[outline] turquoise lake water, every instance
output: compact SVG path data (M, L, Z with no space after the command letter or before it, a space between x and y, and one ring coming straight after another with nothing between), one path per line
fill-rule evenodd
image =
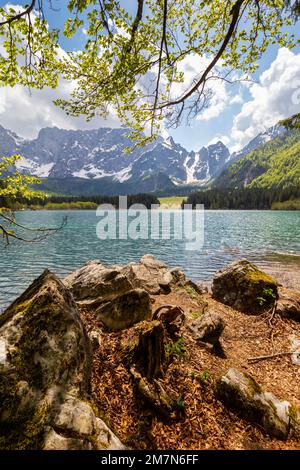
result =
M106 264L122 264L139 259L144 253L151 253L171 266L180 266L188 277L196 281L210 280L214 273L220 268L239 258L246 257L262 267L280 263L286 265L289 261L300 264L300 212L266 211L206 211L204 219L204 245L201 250L189 251L185 249L185 241L172 239L168 240L157 239L137 240L99 240L96 235L96 227L99 220L94 211L24 211L17 214L18 222L29 226L58 226L65 215L69 218L67 224L61 231L39 243L28 244L14 241L8 248L1 240L0 279L0 307L4 307L27 287L46 267L62 277L92 259L99 259Z

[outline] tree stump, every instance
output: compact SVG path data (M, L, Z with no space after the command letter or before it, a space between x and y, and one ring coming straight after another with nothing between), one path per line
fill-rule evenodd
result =
M158 321L153 321L137 333L136 345L134 346L133 357L133 361L142 372L144 376L150 380L163 376L163 368L165 360L164 337L164 328L162 323Z
M163 383L162 379L156 379L151 382L144 377L133 367L130 370L134 381L139 391L146 401L160 413L167 418L175 418L178 413L178 401L179 397L175 393L170 387L166 387Z
M184 312L181 307L174 305L165 305L157 308L153 315L153 319L161 321L168 334L172 338L179 336L180 329L184 322L185 318Z

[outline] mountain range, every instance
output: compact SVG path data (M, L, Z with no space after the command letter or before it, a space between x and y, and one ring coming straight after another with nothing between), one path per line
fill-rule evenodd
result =
M231 154L228 148L220 141L196 151L188 151L170 137L166 139L159 137L153 142L141 148L135 147L129 154L125 150L133 144L128 137L129 130L125 128L101 128L94 130L65 130L54 127L41 129L37 137L31 140L26 140L0 125L0 155L21 154L23 158L18 163L18 169L22 172L37 176L43 179L42 188L51 191L70 195L121 194L144 192L166 192L172 194L187 191L192 188L206 186L214 181L222 186L226 183L226 174L231 176L229 169L249 155L269 142L285 134L284 128L277 125L260 134L239 152Z
M240 188L275 189L300 188L300 134L298 130L289 130L278 134L271 140L262 144L253 150L247 153L236 161L232 161L230 165L224 169L218 178L212 183L215 188L234 188L238 189Z

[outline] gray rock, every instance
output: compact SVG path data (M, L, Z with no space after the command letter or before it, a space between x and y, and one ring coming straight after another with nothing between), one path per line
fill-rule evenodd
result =
M141 321L146 320L150 320L152 316L152 310L150 296L145 290L139 289L134 289L117 297L112 301L106 302L100 305L95 311L98 318L100 320L109 328L113 330L119 330L128 328Z
M102 434L97 431L97 418L90 403L91 355L90 343L73 299L69 292L58 278L46 270L0 317L0 342L5 344L6 356L0 367L0 444L1 449L101 449L100 444ZM111 442L117 442L116 438L111 432Z
M278 299L276 307L276 313L284 317L288 317L297 321L300 321L300 292L289 289L282 287L278 288Z
M81 435L90 436L94 434L95 428L95 416L93 411L91 407L87 404L78 399L71 396L67 396L64 402L61 406L59 411L55 419L55 428L62 429L62 430L75 432L76 434Z
M68 276L63 281L65 285L72 293L75 300L85 304L92 305L100 300L101 302L113 299L115 297L132 289L132 285L128 279L128 277L122 273L122 267L106 267L99 261L90 261L81 268L75 271Z
M185 275L177 268L170 269L162 262L154 258L154 256L148 254L143 256L139 263L130 263L124 266L116 266L106 267L99 261L91 261L65 278L64 281L65 286L71 291L76 301L88 306L95 306L97 303L111 300L120 295L125 293L134 288L138 288L146 290L150 294L154 294L168 293L173 285L183 285L185 281Z
M149 293L153 295L170 292L172 285L176 278L184 277L183 273L180 275L178 270L171 271L164 263L157 260L151 255L147 254L141 258L140 263L130 263L124 267L122 271L134 287L144 289Z
M95 422L95 437L94 435L95 448L99 450L126 450L126 446L124 446L118 438L111 431L107 426L101 419L97 418Z
M225 327L225 323L222 317L217 313L211 310L207 310L204 314L200 316L191 323L189 327L192 332L193 338L198 341L209 343L214 345L219 342L220 337Z
M68 396L56 416L54 425L56 431L58 430L64 433L68 432L79 437L80 436L82 448L101 450L117 450L126 449L120 441L101 419L96 417L90 405L78 399L71 396ZM77 438L75 444L73 441L65 443L69 448L70 444L73 446L78 445ZM53 447L53 433L50 431L50 441ZM49 436L48 438L47 446L49 447Z
M223 303L231 306L239 310L249 313L260 313L274 304L277 297L277 282L270 276L245 259L242 259L217 272L213 279L212 290L212 294L215 299Z
M291 414L292 408L289 402L285 401L281 401L271 393L263 391L253 378L234 369L229 369L226 375L219 380L216 385L216 392L219 399L226 405L240 412L242 416L260 426L270 435L280 439L287 439L291 425Z
M56 432L50 427L49 433L48 431L45 436L43 450L92 450L92 444L87 440L76 438L65 437L61 435Z

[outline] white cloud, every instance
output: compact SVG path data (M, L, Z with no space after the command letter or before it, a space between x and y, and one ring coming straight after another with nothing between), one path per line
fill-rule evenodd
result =
M240 95L242 94L238 94L234 95L231 99L230 102L231 106L233 104L242 104L244 101L242 96Z
M31 93L26 89L20 86L0 88L0 125L15 132L19 135L26 138L34 138L42 127L51 127L55 126L66 129L94 129L100 127L120 127L120 123L117 118L113 113L106 119L100 117L95 117L89 123L84 116L78 118L67 116L65 112L53 104L53 100L59 98L67 98L72 88L72 84L62 81L57 89L31 90Z
M65 129L93 129L101 127L120 127L121 124L113 110L110 111L110 115L105 119L99 116L94 118L88 122L84 116L78 117L73 117L67 116L63 110L53 104L54 99L68 99L75 84L61 79L58 88L54 89L48 88L42 90L28 89L20 86L8 87L0 87L0 125L15 132L19 135L26 138L35 138L42 127L52 127L56 126ZM8 10L11 6L18 12L24 10L24 6L7 4L4 9ZM57 53L59 58L66 58L68 54L59 46ZM5 50L0 42L0 54L5 55ZM87 35L87 31L83 28L82 33ZM35 12L30 13L34 19Z
M236 147L242 147L258 134L275 124L280 120L296 113L300 112L300 55L293 52L286 48L280 48L276 58L267 70L262 73L259 79L259 83L254 84L250 86L249 91L251 95L251 99L243 105L241 111L234 119L231 137L236 143Z
M201 121L208 121L219 116L229 105L242 103L242 97L238 94L231 95L233 88L227 84L224 80L211 78L207 84L211 96L207 107L202 112L197 115L196 120ZM200 77L211 61L211 58L206 56L201 57L194 54L191 54L184 58L179 65L179 71L184 73L184 82L182 83L172 85L172 98L178 98L191 87L196 77ZM214 72L214 73L222 71L222 60ZM236 80L240 78L239 74L236 73L231 79Z

